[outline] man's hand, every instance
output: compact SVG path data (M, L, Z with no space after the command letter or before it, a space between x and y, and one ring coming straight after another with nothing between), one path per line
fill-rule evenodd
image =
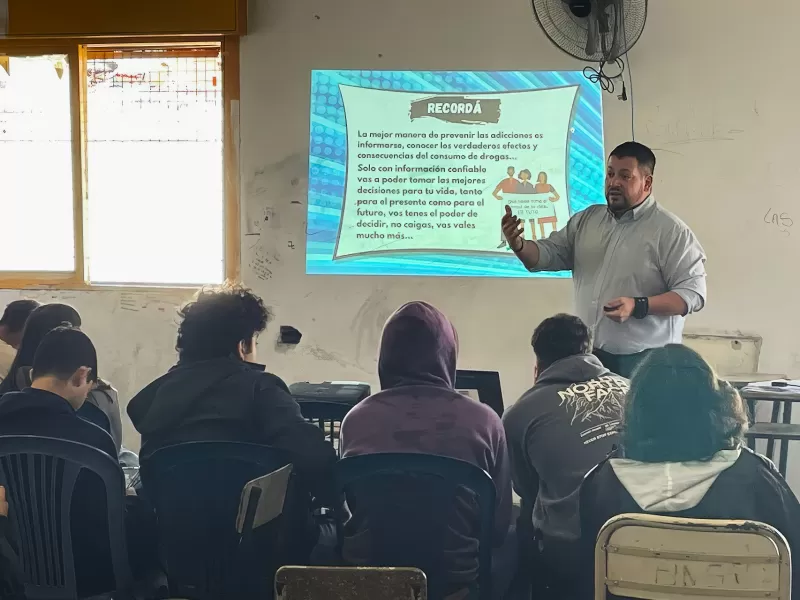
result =
M4 487L0 485L0 516L8 516L9 506L6 500L6 491Z
M605 316L618 323L623 323L630 318L635 307L635 302L634 298L628 297L622 297L612 300L604 305Z
M554 196L550 196L549 199L550 202L557 202L558 198L557 198Z
M506 204L505 209L505 213L502 219L501 223L503 234L511 249L517 252L521 250L524 244L524 239L521 227L522 223L520 219L513 215L510 207Z

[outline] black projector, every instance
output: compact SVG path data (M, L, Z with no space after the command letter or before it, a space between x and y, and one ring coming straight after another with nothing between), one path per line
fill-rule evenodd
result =
M299 382L288 386L294 399L299 403L312 401L317 402L330 402L354 406L372 393L369 384L359 382L337 381L319 383Z

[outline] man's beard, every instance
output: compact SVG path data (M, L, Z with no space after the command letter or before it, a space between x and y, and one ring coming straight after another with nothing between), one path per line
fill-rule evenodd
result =
M613 193L609 192L606 195L607 206L611 210L617 212L626 211L630 206L630 202L628 197L624 193L620 192Z

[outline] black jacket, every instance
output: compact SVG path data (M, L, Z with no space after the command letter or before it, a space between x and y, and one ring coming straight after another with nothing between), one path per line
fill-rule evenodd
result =
M670 463L673 467L661 477L657 468L668 463L639 463L611 457L588 474L581 491L580 508L584 562L583 571L587 578L584 589L591 589L592 557L595 541L600 528L611 518L622 513L644 513L693 518L761 521L775 528L785 536L792 551L792 571L797 574L800 564L800 504L783 478L770 461L744 447L737 458L734 453L726 463L722 455L736 451L723 451L705 463ZM792 577L793 596L800 597L800 578ZM651 510L642 509L642 503Z
M138 393L130 402L127 411L133 424L142 437L141 457L143 461L159 448L180 443L198 441L236 441L266 445L286 451L302 484L324 505L334 506L333 467L337 458L334 449L325 439L320 429L304 420L285 383L275 375L264 372L264 366L250 364L234 358L222 358L212 360L180 363Z
M97 448L117 460L116 447L110 435L99 427L79 417L66 400L50 392L29 388L22 391L9 393L0 398L0 435L31 435L55 438L78 442ZM82 595L98 594L113 589L113 573L108 546L105 488L99 477L84 470L78 477L72 499L71 516L72 538L78 588Z

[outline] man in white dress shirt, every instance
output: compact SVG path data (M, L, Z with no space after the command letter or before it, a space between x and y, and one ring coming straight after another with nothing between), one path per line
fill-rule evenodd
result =
M627 378L650 349L681 342L685 316L703 309L706 301L705 252L690 228L681 220L655 201L652 191L656 159L651 149L637 142L626 142L614 149L608 160L605 186L607 206L594 205L572 216L565 227L544 239L526 242L521 231L521 223L508 206L501 223L508 243L519 259L531 272L572 270L577 314L594 332L595 353L607 368Z

